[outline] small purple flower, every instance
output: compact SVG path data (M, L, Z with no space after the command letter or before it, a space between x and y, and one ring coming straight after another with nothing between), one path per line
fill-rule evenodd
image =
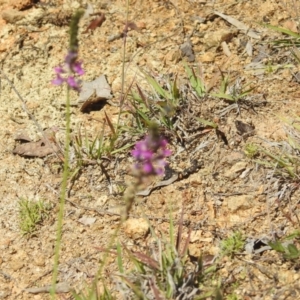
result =
M73 65L73 71L77 74L81 76L84 75L84 70L82 68L82 63L80 62L75 62Z
M78 56L77 52L71 51L69 51L65 59L65 63L64 67L60 66L55 67L54 70L56 74L56 77L52 82L53 85L61 85L65 82L71 88L78 91L80 90L80 80L76 79L73 75L77 75L81 76L84 75L84 71L82 68L82 63L77 61ZM68 74L68 76L62 76L62 74Z
M165 158L171 155L171 151L167 147L167 142L164 138L160 136L155 136L150 134L144 138L146 139L140 141L136 143L135 147L132 151L131 154L137 161L134 166L137 171L141 173L141 175L163 175L166 164L167 164Z

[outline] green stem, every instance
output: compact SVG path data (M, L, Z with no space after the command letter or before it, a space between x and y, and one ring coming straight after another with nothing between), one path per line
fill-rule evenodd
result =
M62 182L61 186L60 201L60 206L58 215L57 232L54 257L53 276L52 281L51 298L55 300L55 291L56 283L58 275L59 255L62 239L62 235L63 221L65 201L66 196L68 179L69 175L69 158L70 136L70 90L68 86L67 90L66 105L66 133L65 140L64 163L64 168Z
M120 119L124 102L125 100L125 92L124 94L125 86L125 64L126 52L126 48L127 32L123 40L123 52L122 57L123 55L122 61L122 65L121 84L121 98L118 116L117 125L116 136L118 136L119 127ZM129 20L129 0L127 0L126 5L126 26Z

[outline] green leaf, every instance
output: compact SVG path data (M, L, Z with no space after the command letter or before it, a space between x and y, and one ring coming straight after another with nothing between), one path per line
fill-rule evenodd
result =
M235 100L233 96L220 92L218 93L213 93L212 96L219 98L228 100L234 102Z
M264 26L270 29L274 30L278 32L283 33L295 38L300 38L300 35L299 34L285 28L280 27L267 24L261 24Z
M300 237L300 231L298 230L293 233L289 235L284 239L286 240L292 240L292 239Z
M196 118L198 121L206 126L208 126L216 129L217 127L218 129L218 125L215 123L211 121L208 121L204 119L196 117Z
M172 87L172 94L174 98L174 100L179 99L180 95L179 88L178 90L177 83L177 74L176 74Z
M120 243L118 241L117 246L117 262L120 273L124 274L124 269L122 261L122 251Z
M144 73L146 77L146 79L148 82L154 89L157 93L165 99L169 99L171 98L168 92L162 88L159 84L154 78L149 75L145 73Z
M270 242L268 243L271 248L276 251L281 253L285 253L286 252L285 248L280 241L276 241L274 242Z
M298 258L300 255L300 253L296 246L293 244L289 244L287 248L289 252L291 257L294 258Z
M197 77L193 69L192 69L185 63L184 62L185 69L187 74L189 78L189 81L192 87L195 91L196 93L199 97L203 97L205 93L205 86L203 82L200 77Z

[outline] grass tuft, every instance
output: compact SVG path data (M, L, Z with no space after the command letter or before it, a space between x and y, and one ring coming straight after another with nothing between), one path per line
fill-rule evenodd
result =
M245 240L241 232L236 231L238 232L235 232L230 236L226 239L221 242L221 252L223 255L232 257L236 254L242 251L243 248L245 243L244 240Z
M169 238L164 237L158 238L151 227L151 235L154 241L153 245L148 247L146 253L132 251L124 245L119 245L117 252L118 253L117 260L124 294L130 295L130 299L203 299L214 296L216 292L211 286L207 289L206 284L210 273L215 271L215 266L204 267L201 256L192 264L189 258L188 251L188 247L190 236L190 232L185 239L182 238L183 234L183 218L181 217L177 233L177 237L175 240L174 227L171 215L170 220ZM132 270L125 271L123 262L125 254L134 266ZM220 295L214 299L222 299L218 290L217 295Z
M23 234L25 235L32 234L36 231L38 227L47 217L52 206L48 204L41 200L35 201L37 202L33 201L23 198L18 201L19 206L20 228Z

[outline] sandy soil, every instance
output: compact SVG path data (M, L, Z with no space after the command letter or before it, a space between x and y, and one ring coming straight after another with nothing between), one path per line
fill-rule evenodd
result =
M272 170L262 168L246 157L243 150L246 143L262 144L263 140L278 142L286 138L286 130L279 117L291 118L299 113L299 85L294 76L298 71L298 65L294 62L288 49L275 48L267 42L283 36L262 26L263 22L297 29L299 11L294 1L255 0L251 1L194 0L152 1L132 0L129 9L129 20L134 21L140 30L131 30L128 35L126 49L126 88L135 80L146 90L150 90L142 76L141 69L158 77L167 74L177 74L180 84L187 84L183 61L187 61L191 67L201 66L204 81L211 92L217 92L221 81L221 71L237 84L253 87L239 113L230 103L211 97L200 99L189 109L198 117L217 121L228 142L218 138L213 130L199 135L181 153L170 158L170 165L176 170L181 171L191 166L191 160L201 161L203 165L197 172L153 192L147 197L139 197L132 210L132 215L121 231L119 239L134 250L144 248L148 241L139 227L145 214L149 217L151 225L159 234L167 233L170 206L176 221L184 206L184 219L189 221L184 234L192 227L192 237L189 250L191 255L219 255L221 241L238 229L249 239L271 238L292 232L298 227L285 216L298 212L298 189L292 191L292 183L273 175ZM47 294L30 294L23 289L51 284L57 216L62 169L61 159L53 154L43 157L26 157L14 153L17 135L23 134L37 142L41 137L41 130L54 130L57 145L63 145L65 122L65 89L50 85L54 75L53 68L62 62L68 48L68 24L71 13L81 6L86 7L86 2L63 0L52 1L2 0L0 4L2 15L0 19L1 99L0 113L2 124L0 131L0 299L49 299ZM131 182L130 167L132 161L128 150L114 156L107 166L109 181L98 163L87 163L69 187L69 202L66 203L59 274L59 282L66 282L78 290L92 280L97 271L102 254L96 247L106 247L119 221L118 214L122 205L122 197L119 192L121 183ZM242 299L296 299L299 294L299 273L293 262L285 261L273 251L263 251L260 255L243 253L235 259L224 258L220 263L218 274L222 280L225 295L235 292ZM125 1L91 1L94 12L104 12L106 21L94 30L85 32L92 18L87 16L80 24L80 57L84 63L86 82L105 74L112 89L111 104L119 105L123 54L123 38L113 38L123 31L126 15ZM114 123L117 119L118 107L110 104L89 113L82 113L78 104L78 94L72 91L72 135L77 136L79 125L91 138L100 132L106 112ZM51 204L52 210L33 236L22 236L19 225L19 208L18 201L23 198L34 201L43 200ZM242 137L235 125L236 120L253 125L256 131L249 137ZM115 269L115 256L109 258L105 271L108 278L111 271ZM219 12L243 23L247 30L225 20ZM182 51L183 44L188 42L192 47L193 53ZM172 139L171 148L175 154L181 149ZM281 67L267 72L268 64ZM85 222L86 218L94 218L90 225ZM254 69L252 62L262 69ZM188 135L189 123L185 115ZM34 116L38 126L27 112ZM16 93L17 89L23 100Z

